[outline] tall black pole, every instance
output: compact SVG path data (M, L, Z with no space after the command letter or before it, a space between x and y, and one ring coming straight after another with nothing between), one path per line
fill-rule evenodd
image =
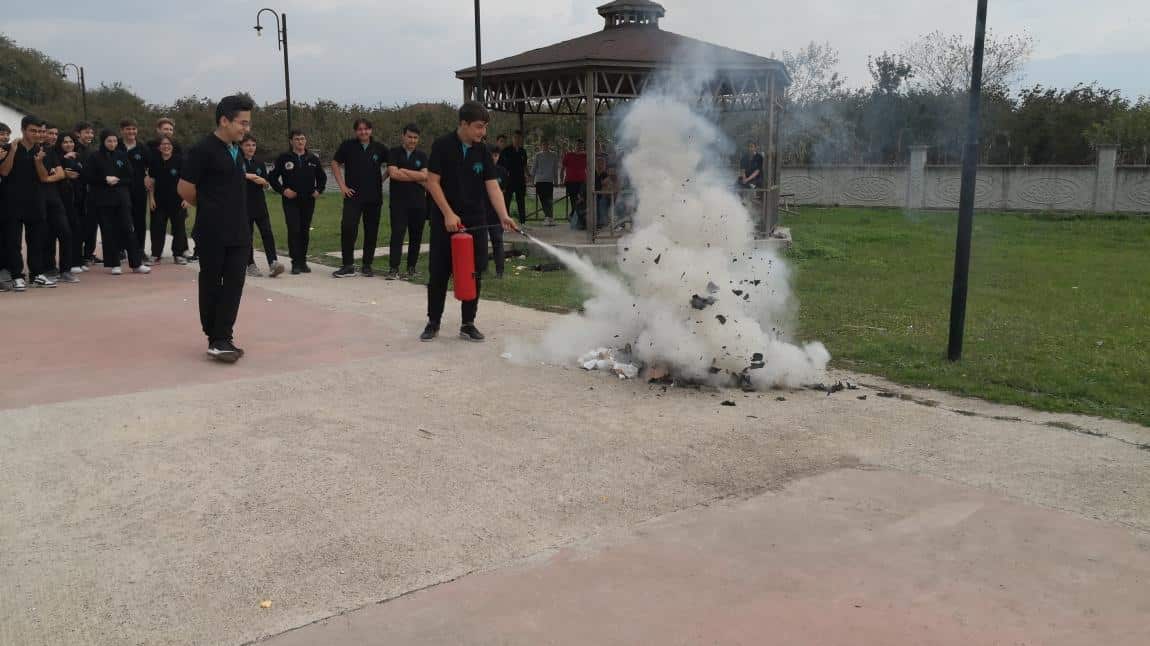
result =
M975 37L973 53L967 140L964 151L952 296L948 352L949 361L958 361L962 356L968 287L974 205L976 193L976 181L980 152L978 133L979 129L983 62L988 0L978 0Z
M86 85L84 71L82 65L79 69L79 81L81 93L83 120L88 122L88 112L86 100Z
M288 33L287 28L286 13L282 13L280 17L282 21L281 36L283 53L284 65L287 124L287 128L290 140L290 134L292 130L292 108L288 51Z
M480 1L481 0L474 0L475 43L476 61L476 74L475 87L476 99L482 103L484 99L482 68L481 41Z

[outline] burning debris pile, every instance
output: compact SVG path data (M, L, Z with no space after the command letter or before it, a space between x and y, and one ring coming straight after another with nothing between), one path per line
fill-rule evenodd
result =
M577 255L543 244L549 253L564 263L590 287L594 296L584 304L584 312L561 318L535 347L517 349L514 355L571 364L632 378L653 373L670 375L677 381L760 390L775 387L794 388L823 381L829 355L821 343L795 344L788 334L796 309L790 290L790 270L773 249L755 247L753 219L731 188L732 180L721 161L726 159L726 140L716 127L685 104L665 95L646 96L632 106L621 124L622 147L630 151L623 164L639 199L634 231L620 243L619 264L622 276L595 267Z

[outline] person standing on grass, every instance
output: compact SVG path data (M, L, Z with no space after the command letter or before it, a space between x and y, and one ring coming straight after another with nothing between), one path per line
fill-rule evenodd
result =
M149 190L147 186L147 169L151 162L151 153L148 147L138 140L138 123L133 119L121 119L119 149L127 154L133 170L129 190L131 205L131 211L135 243L146 264L159 263L160 257L151 258L145 255L145 246L148 224L147 217L149 209Z
M513 133L511 145L502 149L498 164L508 172L503 184L503 188L507 209L510 214L513 198L518 209L518 219L521 225L526 222L525 197L526 185L527 153L524 147L524 138L521 130L517 130Z
M571 229L586 229L584 206L587 175L587 155L584 141L580 138L576 143L576 149L565 154L562 160L561 175L561 181L564 185L571 211Z
M5 177L6 220L4 224L5 264L11 275L14 291L23 292L28 286L53 288L57 283L44 274L43 242L46 225L42 192L51 189L44 184L49 175L43 161L47 154L39 144L43 135L42 120L30 115L23 118L21 124L21 139L13 143L0 165L0 176ZM26 245L28 257L28 281L25 280L22 247Z
M301 130L293 130L289 136L291 149L277 157L271 174L267 178L273 190L282 195L282 204L288 235L288 247L292 265L291 274L310 273L307 259L310 242L310 230L317 199L326 188L327 177L319 157L307 149L308 138Z
M506 205L498 184L496 166L486 145L482 144L490 118L488 111L480 103L468 101L459 109L459 124L455 131L436 140L431 149L427 186L432 202L430 221L431 230L428 293L428 322L420 337L421 341L432 341L438 334L444 309L448 283L453 273L450 235L466 228L473 237L476 275L477 299L462 302L460 336L470 341L484 341L484 336L474 325L478 306L478 291L487 256L487 207L493 207L503 228L507 230L518 230L518 226L507 214Z
M418 279L417 266L424 229L427 219L427 194L425 188L428 175L428 156L417 148L420 141L420 129L414 124L408 124L403 131L403 145L389 151L388 174L391 182L390 197L390 221L391 227L388 280L401 279ZM400 273L405 234L409 242L406 273Z
M741 159L740 168L741 172L736 184L736 189L756 189L762 186L762 177L764 162L764 158L762 154L758 152L757 144L750 140L747 144L747 152Z
M85 163L86 182L90 191L90 207L100 223L105 267L111 275L122 275L121 252L126 252L130 268L134 273L145 274L150 273L150 267L143 264L142 251L137 247L133 224L131 208L130 185L133 175L133 170L127 153L118 148L119 142L117 134L111 130L103 130L99 138L97 147L88 157Z
M165 245L169 222L171 226L172 241L171 250L174 263L178 265L185 265L189 262L185 255L188 249L188 238L186 226L188 203L181 198L177 190L182 166L182 159L175 153L175 144L169 136L160 136L157 142L157 152L149 169L149 175L152 180L155 207L151 218L151 240L153 257L161 257Z
M252 228L259 228L268 264L270 278L276 278L284 272L284 265L278 261L274 236L270 222L270 216L266 202L265 191L269 187L268 172L264 164L255 159L257 148L257 141L250 133L243 137L241 146L244 157L245 175L247 190L247 208ZM256 264L254 256L254 234L253 242L249 256L247 275L253 277L263 277Z
M496 226L500 224L498 215L495 209L488 203L486 207L486 224L491 225L489 229L495 269L495 277L500 280L504 277L505 261L505 251L502 227ZM496 166L496 180L502 192L506 195L510 175L508 169L500 164L502 157L509 149L500 150L497 146L490 146L489 151ZM509 201L505 199L505 204L509 210Z
M532 163L530 174L535 187L537 196L540 201L545 218L544 226L555 226L553 209L555 184L558 183L559 167L559 160L557 154L551 150L550 143L547 139L543 139Z
M342 267L332 274L337 278L355 277L356 273L354 262L354 254L361 216L364 230L364 243L361 272L366 277L374 277L373 264L382 207L382 185L388 161L388 150L383 144L372 140L373 127L370 121L360 118L353 123L355 137L342 143L333 157L332 172L344 197L341 221L341 239Z
M234 364L245 353L234 345L234 328L242 298L247 262L251 253L252 235L247 209L245 167L239 144L251 128L251 112L255 106L250 99L235 95L222 98L215 109L216 129L188 150L177 189L182 199L198 209L194 234L200 258L198 286L200 318L203 332L208 338L208 356L218 361Z

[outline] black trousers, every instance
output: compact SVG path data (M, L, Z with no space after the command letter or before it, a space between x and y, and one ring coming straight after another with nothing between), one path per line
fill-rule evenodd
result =
M13 279L24 277L24 256L22 252L22 245L27 237L27 255L29 278L45 272L43 253L42 235L45 235L46 221L43 202L23 202L9 199L7 205L7 216L4 223L4 264Z
M78 198L79 216L81 223L83 246L82 252L84 259L88 260L96 257L97 236L100 229L100 219L98 209L92 205L90 197L86 194Z
M72 256L73 242L73 231L66 206L53 186L47 189L56 195L49 194L46 198L45 203L46 229L42 239L44 243L44 262L46 269L57 268L61 273L69 271L79 260ZM57 265L57 244L59 252Z
M364 246L362 262L363 267L372 267L376 247L378 240L378 233L381 215L381 203L361 203L353 199L345 199L343 203L341 225L341 238L342 266L354 266L354 251L358 235L360 217L362 216L364 229Z
M391 271L398 271L402 260L404 240L406 235L408 242L408 251L407 268L410 272L415 269L419 258L423 232L427 219L427 209L423 206L414 207L399 205L393 205L390 210L391 234L390 239L389 263Z
M571 213L575 216L577 224L579 228L586 228L585 201L586 201L585 190L585 182L567 182L565 186L566 192Z
M71 233L70 247L68 252L73 267L81 265L84 259L83 249L84 237L83 225L80 216L80 210L78 202L79 196L73 193L72 198L64 203L65 211Z
M514 197L518 210L518 218L520 223L525 223L527 214L525 208L526 187L524 182L517 184L509 184L504 193L507 211L509 216L511 213L511 204Z
M0 196L0 270L8 270L8 264L6 239L7 215L7 200L2 196Z
M199 307L202 329L210 342L233 339L234 326L237 319L245 281L247 262L251 252L251 245L227 246L219 244L205 244L200 240L197 244L200 267L198 285Z
M554 189L554 184L549 182L541 182L535 184L536 192L546 219L553 219Z
M315 198L300 195L293 199L283 198L282 203L288 234L288 247L293 266L300 266L306 263L308 250L310 243L310 230L315 208Z
M158 204L156 209L151 215L151 249L153 257L162 257L169 225L173 239L171 249L173 258L184 255L188 248L188 236L186 227L187 211L177 206L162 206Z
M494 226L487 229L491 241L492 257L497 275L503 275L505 267L505 259L504 232L501 226ZM487 224L494 225L501 225L497 216L491 215Z
M147 216L148 212L148 194L146 190L143 186L131 186L130 191L131 213L136 245L142 256L144 252L148 226Z
M142 265L142 250L137 246L131 211L130 197L127 190L120 190L116 192L120 199L114 204L96 206L95 208L99 216L100 230L102 235L103 257L104 266L111 268L120 266L120 252L126 251L130 267L134 269Z
M444 227L441 219L432 222L430 242L428 291L428 316L429 322L436 325L440 324L445 307L448 283L453 274L450 236ZM461 322L465 324L474 323L478 307L478 298L481 288L481 277L486 267L487 261L488 229L476 229L469 232L474 237L477 295L475 300L461 302Z
M253 230L258 228L269 267L275 264L277 257L276 245L270 221L270 215L267 208L266 202L253 205L250 213L251 217L251 225ZM251 253L249 255L249 265L255 265L254 252L254 235Z

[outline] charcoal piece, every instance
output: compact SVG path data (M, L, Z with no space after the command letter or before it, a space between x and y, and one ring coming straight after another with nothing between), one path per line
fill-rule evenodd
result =
M735 407L736 403L732 401L728 400L726 400L721 403L721 406L730 407Z
M653 263L657 265L660 263L661 259L661 254L660 254L654 259Z
M721 315L716 315L716 319L723 325L727 322L727 318L724 316L720 314Z
M715 299L710 297L703 297L696 294L691 297L690 305L697 310L703 310L715 303Z
M745 291L736 289L737 290L732 290L732 293L737 296L741 296L745 293L743 292Z
M707 287L707 291L711 294L715 294L719 292L720 288L716 284L712 282L708 282Z

